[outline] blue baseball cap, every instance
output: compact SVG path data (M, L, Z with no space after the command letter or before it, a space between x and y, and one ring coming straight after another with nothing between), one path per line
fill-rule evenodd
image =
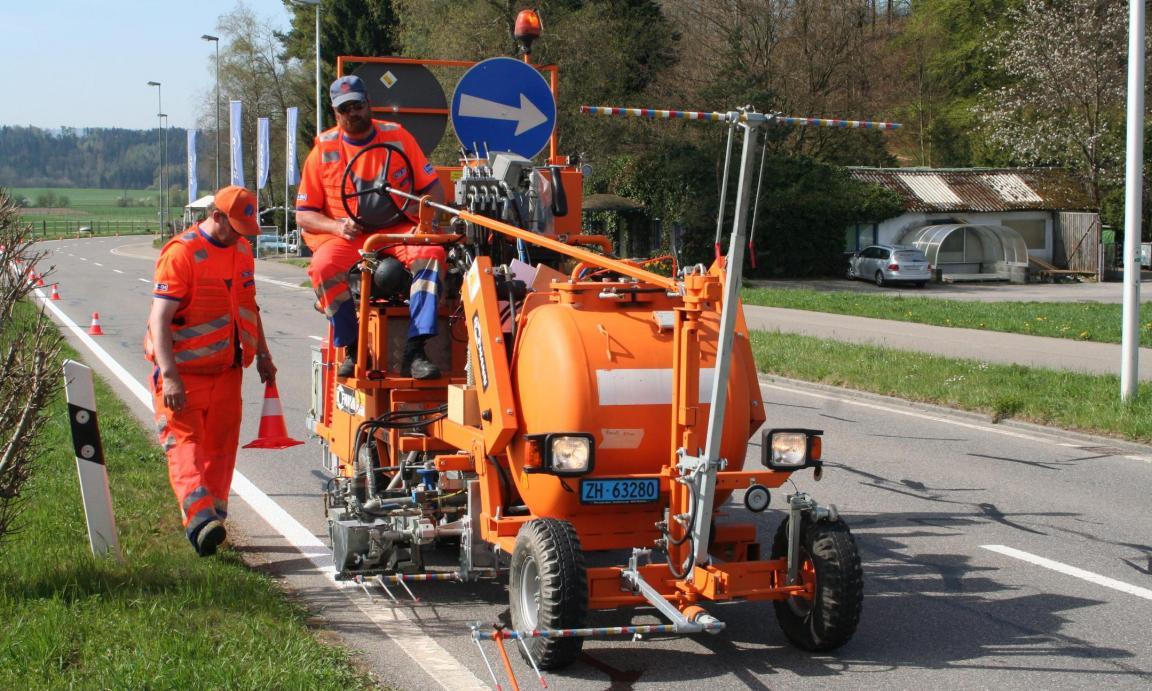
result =
M367 95L365 86L362 80L358 77L353 75L340 77L331 84L330 93L331 105L335 108L347 102L355 100L367 101Z

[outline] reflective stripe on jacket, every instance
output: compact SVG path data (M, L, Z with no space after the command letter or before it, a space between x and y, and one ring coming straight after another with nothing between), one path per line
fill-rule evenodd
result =
M250 365L256 354L258 308L255 300L254 263L249 242L243 238L233 246L231 252L222 252L196 229L190 229L166 243L161 252L182 252L188 256L194 274L188 282L190 293L182 299L172 321L173 351L178 372L189 374L212 374L224 371L236 364L236 343L233 336L239 334L242 367ZM150 331L146 329L145 354L148 360L155 363Z

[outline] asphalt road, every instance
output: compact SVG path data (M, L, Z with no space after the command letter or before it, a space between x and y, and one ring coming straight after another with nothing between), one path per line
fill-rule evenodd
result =
M588 640L582 661L547 677L549 688L862 688L1039 688L1132 687L1152 685L1152 650L1147 629L1152 613L1152 519L1147 510L1152 449L1016 424L995 425L978 417L790 381L766 380L762 381L770 425L824 429L827 470L819 484L807 472L794 475L795 486L839 508L858 540L866 581L863 618L854 640L834 654L812 655L791 648L776 625L770 602L713 607L728 629L714 637ZM393 606L381 590L336 585L323 574L327 555L318 446L313 443L282 451L241 450L231 529L240 550L282 578L317 614L316 621L345 639L388 685L411 689L492 687L487 667L467 633L472 623L491 624L508 616L506 588L497 582L412 584L419 603L394 588L402 603ZM144 421L152 420L138 387L150 373L141 349L155 250L139 238L95 238L43 243L63 300L49 303L82 328L69 330L71 340ZM260 261L258 291L265 324L279 370L279 389L291 433L305 438L303 423L309 403L309 350L326 333L299 268ZM262 390L254 374L246 380L243 443L256 436ZM650 610L593 613L590 626L658 622ZM89 339L108 355L101 362L75 332L86 330L92 311L99 311L105 336ZM742 508L727 507L757 523L762 542L770 540L781 513L747 514ZM513 655L524 688L533 685L531 671ZM109 363L119 363L136 384L120 382ZM773 507L784 505L784 492L776 492Z

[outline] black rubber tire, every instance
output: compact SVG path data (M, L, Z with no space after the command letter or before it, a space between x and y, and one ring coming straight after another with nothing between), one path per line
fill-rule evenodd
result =
M585 627L588 609L586 565L577 534L571 524L562 520L545 518L529 521L519 531L511 561L509 594L512 626L517 630L579 628ZM527 647L539 667L544 670L560 669L574 662L582 651L583 637L555 638L526 638ZM516 645L523 655L523 647Z
M856 275L854 269L850 264L846 271L846 278L849 280L856 280Z
M927 282L922 281L918 281L916 282L915 283L915 287L919 289L923 289L925 287L926 283Z
M878 270L875 274L874 279L875 285L878 287L884 287L885 283L882 271Z
M778 621L786 637L797 647L807 651L824 652L839 648L852 638L860 619L863 597L863 576L856 544L847 525L842 521L814 521L805 516L801 528L800 558L802 562L811 561L815 574L815 597L811 601L801 598L773 601ZM772 546L772 558L787 558L789 518L778 527Z

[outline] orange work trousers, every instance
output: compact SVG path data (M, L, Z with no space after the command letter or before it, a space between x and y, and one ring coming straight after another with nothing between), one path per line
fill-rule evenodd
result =
M226 518L229 492L236 461L242 412L242 368L237 366L218 374L182 374L186 397L185 407L179 411L172 411L163 403L163 380L156 369L153 378L153 388L155 419L159 440L167 455L170 482L180 507L187 536L195 546L197 533L207 521Z

